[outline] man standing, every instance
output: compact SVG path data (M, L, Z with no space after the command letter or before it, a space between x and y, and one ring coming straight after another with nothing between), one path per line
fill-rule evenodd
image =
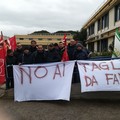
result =
M88 54L86 53L82 44L81 43L77 43L75 52L73 54L74 60L86 60L88 58Z
M69 44L68 45L68 52L69 60L73 60L74 58L73 59L73 54L76 48L76 41L75 40L71 40Z
M32 53L36 51L37 50L36 45L37 47L37 42L34 40L31 41L31 47L30 45L29 51Z
M54 49L54 44L52 43L48 45L48 51L47 51L45 56L48 63L49 62L57 62L61 61L61 58L59 52L58 54L58 50L57 52L55 48Z
M16 58L18 62L19 57L23 54L23 48L20 42L18 42L17 45L17 47L15 51L14 50L14 55Z
M42 45L40 43L37 47L37 51L35 51L32 55L32 62L33 64L44 63L46 62L45 57L45 52Z
M13 65L16 65L17 64L17 60L16 59L13 55L13 51L9 49L10 50L7 50L6 64L7 66L6 65L7 70L6 75L6 89L13 88L14 86L13 73Z
M18 59L18 63L19 65L22 64L31 64L32 59L31 58L31 54L28 47L25 47L23 51L23 54L20 55Z

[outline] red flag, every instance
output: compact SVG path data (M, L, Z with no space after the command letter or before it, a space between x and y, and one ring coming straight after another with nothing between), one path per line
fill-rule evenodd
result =
M16 48L16 37L14 36L8 39L10 40L8 41L11 49L14 51Z
M5 61L4 48L0 48L0 85L3 84L4 84L5 80ZM0 47L1 47L1 46L0 45Z
M62 41L65 47L65 49L62 56L62 60L60 61L68 61L69 59L69 57L67 51L67 38L66 34L65 34Z
M66 34L64 34L64 36L62 40L62 41L63 42L64 46L67 46L67 40L66 42L67 38Z
M1 31L0 44L1 48L0 46L0 50L2 48L4 50L2 50L5 57L6 57L7 50L7 46L3 38L4 38L3 35L2 31ZM1 54L1 53L0 52L0 54Z
M1 32L0 45L0 85L3 84L4 84L5 80L5 51L6 53L4 45L3 36L2 32Z
M63 53L62 58L61 62L62 61L68 61L69 59L68 53L67 52L67 48L66 48Z

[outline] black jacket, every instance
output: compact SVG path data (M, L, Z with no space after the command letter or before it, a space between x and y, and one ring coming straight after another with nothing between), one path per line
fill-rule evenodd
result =
M36 51L32 54L32 62L33 64L44 63L46 62L45 57L45 51L40 52Z
M18 61L18 63L25 64L31 64L32 62L32 58L31 53L26 54L24 53L20 55Z
M32 53L36 51L38 49L35 47L30 46L29 51Z
M73 57L73 55L76 49L76 45L70 46L69 44L67 50L68 48L68 55L70 60L71 60L75 59Z
M54 49L47 51L45 55L47 63L48 62L57 62L61 61L61 57L59 53Z
M17 59L13 56L7 56L6 59L6 65L7 69L6 73L7 77L13 77L13 65L16 65L17 63Z
M21 50L17 49L14 51L14 55L16 58L18 63L19 56L20 57L23 53L23 49L19 49Z
M86 60L88 58L86 52L83 50L75 50L74 55L73 53L74 60Z

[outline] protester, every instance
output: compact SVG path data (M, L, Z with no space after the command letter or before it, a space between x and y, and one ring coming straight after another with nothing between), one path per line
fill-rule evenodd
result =
M19 65L24 64L31 64L32 62L31 54L28 47L25 47L23 51L23 54L20 55L18 59L18 63Z
M23 52L23 48L20 42L18 42L17 45L17 47L15 51L14 52L14 56L15 56L17 60L18 62L18 60L21 54L22 56Z
M92 54L92 52L90 51L80 43L82 47L84 52L87 54L87 58L90 58Z
M35 51L32 55L32 62L33 64L44 63L46 62L45 56L45 52L42 45L40 43L37 47L37 51Z
M65 49L65 47L63 43L64 42L59 42L59 46L58 44L59 48L59 53L62 58L63 53Z
M36 51L37 50L36 46L37 48L37 42L34 40L31 41L31 47L30 45L29 51L32 53Z
M57 62L61 61L61 59L60 55L56 50L54 47L54 44L52 43L48 45L48 50L45 55L47 63L48 62Z
M57 52L59 52L59 48L58 43L54 43L54 47Z
M75 52L73 54L74 60L86 60L88 58L88 54L86 53L82 44L81 43L77 43Z
M82 44L81 43L77 43L76 46L76 50L74 51L73 56L74 60L86 60L88 58L88 54L84 51L84 48ZM75 64L73 76L73 81L71 82L76 83L80 82L80 76L79 78L78 68L77 64Z
M7 50L6 64L7 69L6 70L6 89L13 88L14 86L13 73L13 65L16 65L17 64L17 60L13 55L13 51L11 50Z
M71 40L69 44L68 45L68 49L67 47L68 51L68 55L70 60L71 60L75 59L73 58L73 54L76 48L76 41L75 40Z

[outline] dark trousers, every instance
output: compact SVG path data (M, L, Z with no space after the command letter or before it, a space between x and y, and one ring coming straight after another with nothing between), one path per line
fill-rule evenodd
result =
M12 77L11 78L7 78L6 81L6 89L14 88L14 81Z
M80 77L77 64L76 63L74 69L73 74L72 83L80 83Z

